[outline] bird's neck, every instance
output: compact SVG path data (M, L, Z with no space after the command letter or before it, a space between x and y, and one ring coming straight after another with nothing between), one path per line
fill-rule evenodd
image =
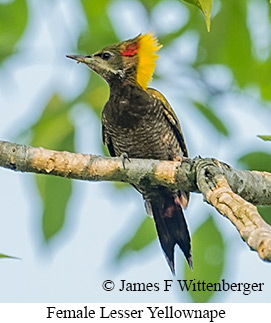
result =
M148 111L149 107L149 97L146 91L143 90L139 85L135 84L128 83L124 83L121 87L114 87L114 86L110 88L110 96L105 106L103 113L111 120L111 124L115 124L113 125L120 128L130 129L136 128Z
M124 78L117 78L109 82L110 92L110 96L116 96L120 98L124 97L128 99L136 93L143 92L141 91L145 92L140 85L136 82L135 78L131 77L126 77Z

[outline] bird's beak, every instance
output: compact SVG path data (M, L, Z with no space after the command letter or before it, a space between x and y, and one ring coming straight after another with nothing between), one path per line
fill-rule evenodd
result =
M103 61L99 59L97 55L93 54L94 55L81 56L83 55L66 55L66 57L75 60L78 64L81 63L82 63L89 67L91 70L95 72L101 76L105 79L107 79L108 75L107 75L110 71L103 66ZM112 72L115 74L116 74L114 71Z
M87 64L90 63L92 57L91 55L87 56L79 55L66 55L67 58L73 59L77 61L77 63L83 63Z

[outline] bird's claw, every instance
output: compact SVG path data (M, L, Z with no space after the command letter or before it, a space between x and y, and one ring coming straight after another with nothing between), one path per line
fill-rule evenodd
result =
M193 160L191 158L187 157L182 157L182 162L184 162L190 165L191 167L193 164Z
M120 157L122 160L122 164L124 170L125 168L125 161L131 162L130 161L128 154L124 152L124 154L123 152Z
M188 164L192 165L193 162L189 157L177 155L178 156L175 156L173 160L176 161L183 163L184 161L184 163L188 163Z

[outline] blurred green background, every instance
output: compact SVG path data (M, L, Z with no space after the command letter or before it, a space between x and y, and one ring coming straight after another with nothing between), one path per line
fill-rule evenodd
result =
M180 119L191 157L198 155L217 158L235 167L271 171L270 142L261 140L257 135L270 135L271 115L271 10L268 0L213 0L211 31L207 32L203 14L197 7L179 0L161 1L157 0L143 1L132 0L68 1L1 0L0 5L0 69L1 139L61 150L100 154L108 154L101 143L100 114L109 92L107 84L84 66L79 66L65 58L65 54L90 54L109 44L136 36L140 32L153 31L163 45L152 85L166 96ZM168 292L103 292L101 285L103 279L108 278L118 281L123 278L133 282L160 282L171 277L158 243L152 220L145 215L142 198L130 186L117 183L86 183L47 176L22 175L1 169L0 253L21 257L23 261L0 259L1 301L102 301L223 302L271 301L267 285L262 293L245 296L241 293L217 292L181 292L177 287ZM177 279L192 279L218 282L223 278L230 282L266 282L271 266L263 262L241 240L235 228L202 200L201 196L193 195L186 214L192 236L194 271L189 270L177 248ZM271 224L271 208L261 206L259 210L267 222Z

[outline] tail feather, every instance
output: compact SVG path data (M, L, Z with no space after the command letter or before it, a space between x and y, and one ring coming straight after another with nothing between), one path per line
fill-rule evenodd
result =
M183 252L191 269L192 267L192 261L191 250L190 237L187 226L181 206L175 200L174 196L166 196L163 201L159 200L151 200L151 205L157 231L161 246L165 254L168 263L171 270L173 274L175 273L174 258L174 248L177 243Z

